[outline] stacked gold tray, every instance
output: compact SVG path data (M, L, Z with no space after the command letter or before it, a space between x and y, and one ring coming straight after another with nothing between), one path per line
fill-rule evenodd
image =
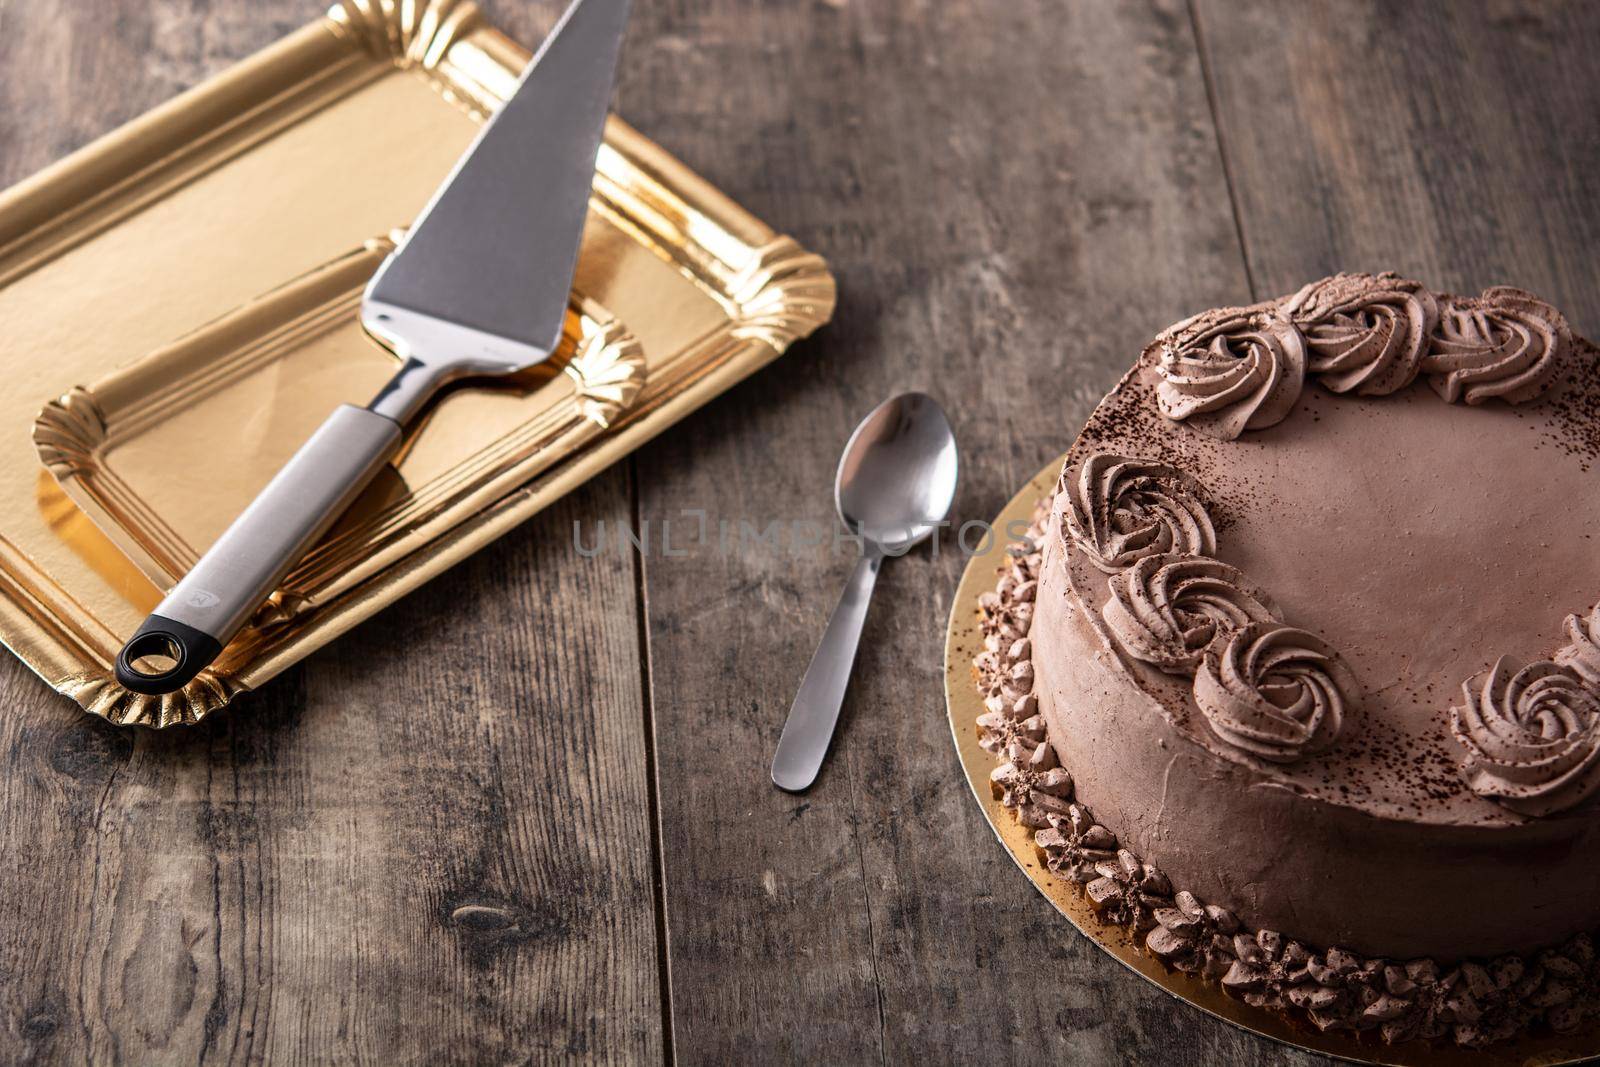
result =
M391 373L394 357L360 330L359 294L399 232L448 172L484 117L511 89L529 54L485 23L471 3L345 0L326 17L0 196L0 338L9 377L0 405L0 502L0 639L61 693L114 722L159 726L197 721L490 541L771 359L830 318L835 287L823 261L762 224L615 116L606 127L563 346L555 359L509 383L465 385L448 392L409 432L400 456L293 573L215 666L178 694L147 698L119 688L108 665L139 622L337 403L363 403Z

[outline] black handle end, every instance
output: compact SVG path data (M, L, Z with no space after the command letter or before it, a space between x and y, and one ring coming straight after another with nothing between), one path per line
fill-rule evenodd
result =
M161 695L179 690L213 662L222 650L222 644L214 637L185 624L157 615L151 615L120 650L114 665L114 674L119 684L133 692L149 695Z

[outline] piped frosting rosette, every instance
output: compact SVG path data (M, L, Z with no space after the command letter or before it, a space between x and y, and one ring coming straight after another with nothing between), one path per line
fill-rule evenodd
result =
M1357 708L1359 689L1352 673L1333 649L1310 632L1271 622L1254 622L1233 633L1225 643L1206 652L1192 690L1196 705L1219 738L1236 748L1270 762L1289 763L1332 747Z
M1213 559L1189 555L1146 556L1108 580L1110 597L1101 611L1108 628L1128 654L1167 673L1193 676L1207 652L1238 630L1254 622L1274 622L1282 618L1269 597L1232 566Z
M1300 330L1305 342L1308 371L1318 376L1319 383L1335 393L1355 392L1361 395L1384 395L1405 387L1417 377L1439 317L1438 303L1432 293L1420 284L1387 272L1377 275L1344 273L1307 285L1285 303L1282 311Z
M1572 345L1570 329L1562 313L1529 292L1505 286L1487 289L1478 298L1450 298L1444 302L1422 369L1439 395L1447 401L1475 405L1496 397L1514 404L1534 399L1550 386Z
M1096 567L1109 575L1101 615L1113 640L1129 657L1170 674L1193 677L1193 698L1219 739L1243 751L1274 762L1290 762L1330 747L1338 738L1360 690L1338 654L1314 634L1284 625L1275 602L1236 568L1215 558L1215 531L1202 500L1205 491L1193 477L1165 463L1097 451L1083 461L1075 481L1064 477L1059 492L1066 496L1064 535Z
M1171 553L1209 555L1215 550L1215 532L1203 501L1204 491L1193 477L1169 465L1098 452L1083 463L1076 484L1064 487L1068 504L1066 517L1067 533L1098 569L1113 574L1146 557Z
M1517 405L1541 396L1559 375L1574 345L1571 329L1559 311L1530 292L1506 286L1489 288L1476 298L1436 294L1416 281L1387 273L1343 273L1308 284L1291 296L1251 306L1213 309L1174 325L1158 337L1156 401L1164 416L1226 441L1282 421L1296 405L1308 374L1332 392L1375 396L1398 392L1423 374L1444 400L1476 405L1495 398Z
M1600 604L1597 604L1586 618L1574 615L1568 617L1565 626L1569 641L1554 657L1555 662L1574 672L1590 687L1600 689Z
M1451 726L1455 738L1466 751L1465 774L1471 790L1525 815L1542 816L1576 807L1600 790L1600 697L1572 670L1552 661L1540 661L1518 669L1508 657L1501 657L1490 670L1481 673L1463 685L1463 704L1452 709Z
M1159 408L1169 418L1187 422L1212 436L1232 440L1247 430L1270 426L1284 419L1296 403L1303 387L1307 361L1303 340L1296 327L1270 307L1214 309L1174 326L1162 336L1157 397Z

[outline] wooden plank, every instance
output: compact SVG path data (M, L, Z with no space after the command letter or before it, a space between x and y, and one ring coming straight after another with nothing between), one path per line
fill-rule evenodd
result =
M575 557L568 535L575 517L627 512L625 479L610 474L201 728L159 735L126 733L81 716L8 660L1 670L5 714L0 720L7 786L0 801L0 928L10 932L0 943L0 1059L111 1062L396 1062L436 1051L457 1062L520 1062L529 1057L634 1061L659 1057L662 1041L631 559Z
M1246 5L1197 0L1197 18L1212 78L1243 234L1259 297L1280 294L1333 271L1394 269L1436 287L1471 293L1492 284L1522 285L1558 305L1588 337L1600 329L1600 148L1600 84L1591 67L1600 42L1600 9L1585 3L1496 4L1487 2L1323 5L1280 0Z
M1051 910L1004 855L967 791L946 728L940 675L944 624L962 561L951 543L885 565L835 748L818 784L803 798L776 792L766 769L786 711L850 563L825 549L738 543L738 522L832 524L830 489L838 451L858 417L891 392L921 387L947 404L964 451L957 519L985 519L1069 441L1090 410L1160 327L1197 309L1236 299L1247 288L1187 10L1182 3L977 5L894 2L773 5L753 0L638 6L629 59L649 74L625 83L619 111L757 213L830 257L841 286L838 319L821 334L667 435L638 459L641 519L674 523L676 558L656 544L645 565L676 1051L684 1062L869 1060L1274 1063L1296 1058L1167 999L1111 962ZM694 508L732 524L734 545L682 544Z
M209 1063L648 1061L663 1055L635 563L629 556L580 557L571 543L574 518L625 518L633 508L626 469L617 469L197 730L124 732L83 716L9 657L0 657L0 886L0 1062ZM212 3L0 0L0 180L14 180L318 15L316 0L218 0ZM555 17L556 0L531 13L505 3L525 24ZM535 41L536 26L510 26Z

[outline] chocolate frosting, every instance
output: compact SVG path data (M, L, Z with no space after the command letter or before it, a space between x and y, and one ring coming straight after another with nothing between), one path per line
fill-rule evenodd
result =
M1163 415L1227 441L1281 422L1297 402L1308 374L1331 392L1374 396L1398 393L1423 373L1444 400L1474 405L1497 398L1514 405L1531 401L1547 391L1569 358L1573 337L1564 317L1549 304L1522 289L1491 287L1475 298L1434 293L1419 283L1386 271L1379 274L1343 273L1311 283L1291 296L1247 307L1214 309L1177 324L1158 337L1159 361L1156 400Z
M1355 711L1360 692L1353 675L1335 651L1319 638L1303 630L1270 622L1255 622L1232 634L1225 643L1206 652L1192 692L1197 706L1217 735L1229 744L1271 762L1288 763L1329 748L1338 740L1347 717Z
M1422 368L1438 394L1448 401L1478 404L1495 397L1518 404L1535 398L1547 390L1564 363L1572 338L1565 318L1550 305L1524 290L1504 286L1486 289L1479 298L1447 297Z
M1174 326L1162 336L1158 398L1162 411L1173 420L1190 420L1193 425L1220 438L1234 439L1247 429L1261 429L1283 420L1300 396L1307 367L1306 351L1299 330L1270 307L1215 309Z
M1463 685L1463 703L1452 709L1451 725L1455 738L1467 752L1465 767L1468 783L1476 794L1494 799L1506 807L1536 817L1576 807L1600 790L1600 695L1575 672L1552 661L1540 661L1518 669L1503 655L1491 669L1476 676Z
M1194 555L1147 556L1108 580L1111 596L1102 610L1106 624L1126 653L1169 673L1194 675L1210 651L1226 643L1230 635L1248 624L1282 619L1277 609L1265 592L1254 587L1237 569L1216 560Z
M1341 274L1307 285L1285 303L1283 310L1302 332L1308 356L1307 366L1323 386L1336 393L1355 392L1361 395L1383 395L1409 385L1418 375L1440 315L1435 296L1420 284L1387 271L1382 274Z
M1066 517L1067 532L1098 568L1112 574L1147 556L1175 553L1208 554L1215 548L1215 533L1198 483L1190 476L1170 465L1146 462L1104 452L1086 462L1067 496L1070 502Z
M1194 698L1219 740L1269 762L1288 763L1331 746L1341 734L1347 708L1354 706L1360 691L1338 655L1315 635L1281 624L1279 611L1237 569L1200 554L1214 552L1214 533L1198 482L1167 465L1097 451L1083 461L1065 520L1069 534L1099 569L1112 573L1102 613L1107 626L1130 656L1170 674L1194 675ZM1167 555L1139 554L1181 538L1194 545L1189 551ZM1185 523L1186 538L1173 532ZM1152 489L1163 481L1172 489Z
M1017 557L984 611L985 744L1017 759L996 787L1035 830L1049 868L1079 883L1106 919L1125 924L1162 961L1213 979L1251 1004L1300 1013L1317 1027L1379 1031L1387 1042L1442 1035L1475 1047L1545 1024L1566 1032L1600 1013L1600 961L1588 933L1600 927L1600 756L1600 604L1562 620L1600 591L1600 559L1588 534L1600 526L1592 469L1600 459L1600 353L1537 298L1494 288L1471 300L1433 293L1439 312L1420 360L1412 343L1429 315L1422 288L1392 275L1347 275L1258 307L1210 312L1163 333L1093 415L1068 456L1053 512L1038 523L1041 546ZM1175 352L1208 353L1257 367L1273 352L1248 332L1300 335L1306 372L1330 389L1301 388L1287 411L1238 436L1267 403L1259 388L1173 418L1183 394ZM1159 577L1181 557L1205 557L1211 581L1242 591L1269 616L1256 619L1234 598L1215 611L1176 606L1179 571ZM1117 487L1148 471L1166 503L1158 508ZM1482 399L1523 402L1544 390L1544 402L1517 411ZM1422 376L1464 406L1440 404ZM1038 755L1040 729L1055 759Z
M1568 642L1554 657L1556 662L1576 673L1588 686L1600 688L1600 604L1596 604L1586 619L1573 615L1568 617L1565 624Z
M1022 666L1031 666L1031 597L1042 570L1045 517L1036 513L1027 541L1012 547L1013 561L996 590L980 598L985 649L976 663L987 710L977 718L981 745L1005 761L991 776L995 795L1023 825L1035 828L1034 842L1050 873L1080 885L1102 921L1122 926L1155 957L1174 970L1218 982L1226 992L1255 1007L1300 1015L1319 1029L1377 1033L1386 1044L1448 1036L1463 1047L1480 1048L1544 1025L1564 1034L1600 1011L1600 957L1588 932L1580 932L1553 949L1443 966L1433 959L1360 956L1339 946L1317 947L1267 928L1250 929L1231 910L1174 885L1163 870L1134 854L1075 795L1075 782L1056 760L1031 693L1018 698L1015 681Z
M1455 959L1535 950L1600 924L1600 805L1591 800L1534 815L1475 790L1451 722L1463 685L1507 654L1515 664L1552 660L1580 679L1600 674L1600 620L1590 610L1600 589L1600 556L1584 533L1600 528L1593 470L1600 457L1600 352L1574 336L1567 363L1539 404L1446 405L1421 379L1379 397L1307 387L1283 421L1232 440L1167 417L1161 399L1170 331L1162 335L1092 416L1068 459L1035 581L1029 630L1033 707L1084 805L1141 860L1159 864L1177 886L1234 912L1245 925L1379 957ZM1109 520L1089 521L1083 502L1113 464L1099 453L1162 469L1162 485L1182 484L1208 517L1210 550L1188 551L1233 567L1282 619L1334 648L1350 679L1331 669L1308 692L1274 687L1249 709L1269 717L1299 703L1321 718L1291 763L1236 744L1239 686L1223 675L1223 646L1204 641L1216 660L1205 714L1170 626L1156 626L1130 570L1155 549L1125 555L1109 546ZM1475 882L1473 895L1440 892L1466 875ZM1340 731L1326 744L1335 691ZM1298 310L1308 315L1323 302L1306 296Z

